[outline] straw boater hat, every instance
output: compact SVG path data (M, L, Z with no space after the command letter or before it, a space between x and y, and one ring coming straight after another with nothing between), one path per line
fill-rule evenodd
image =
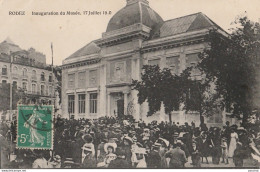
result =
M163 143L168 147L169 145L169 141L165 139L161 138L160 138L157 140Z
M117 147L117 144L115 143L107 143L104 145L104 149L106 153L108 153L108 149L110 146L111 148L112 146L114 153Z
M131 138L127 136L122 139L125 140L131 143L132 145L133 141L132 138Z

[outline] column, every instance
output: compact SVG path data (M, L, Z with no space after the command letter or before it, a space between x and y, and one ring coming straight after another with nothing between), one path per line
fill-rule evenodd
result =
M85 94L85 113L84 118L86 118L90 117L90 113L89 106L90 108L89 101L90 103L89 98L89 92L86 91Z
M111 98L110 97L110 92L108 92L107 95L107 111L106 116L110 116L110 106L111 108L110 101Z
M180 52L179 63L180 61L179 67L179 71L180 73L184 70L186 69L186 56L184 50L184 48L182 47Z
M124 92L124 114L127 114L128 98L128 93L126 92Z
M105 116L106 114L106 102L107 104L106 98L107 100L106 95L106 67L104 64L101 68L100 72L99 76L100 74L100 97L99 99L100 101L99 106L100 104L99 108L98 106L99 112L98 114L101 116Z
M78 105L78 95L76 91L74 95L75 95L75 105L74 114L74 118L77 119L79 118Z

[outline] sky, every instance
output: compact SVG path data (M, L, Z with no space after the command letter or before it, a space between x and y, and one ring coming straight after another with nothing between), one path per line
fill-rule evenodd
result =
M102 37L102 33L106 31L107 24L112 16L126 5L126 0L0 0L0 43L8 37L23 49L28 49L32 47L46 55L47 63L51 64L51 42L53 42L54 58L54 65L61 65L63 60L85 45L94 40ZM244 15L246 10L247 16L254 21L259 21L260 15L260 0L159 0L149 0L150 6L155 11L165 20L167 20L198 12L202 12L210 18L226 31L234 25L230 25L238 15ZM76 15L72 16L68 15L48 16L39 16L32 15L32 12L53 12L80 11L82 15ZM111 11L112 15L83 15L83 10L84 11ZM25 15L9 15L9 11L25 11Z

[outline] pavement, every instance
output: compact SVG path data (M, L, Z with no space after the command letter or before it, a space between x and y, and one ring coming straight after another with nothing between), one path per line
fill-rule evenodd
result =
M231 158L229 158L229 164L221 163L222 159L222 157L219 164L213 164L212 161L212 157L208 157L209 164L205 163L205 157L204 159L204 163L201 163L201 168L235 168L235 166L233 162L233 159ZM253 159L251 158L247 158L249 159L244 159L243 162L244 166L242 167L254 168L258 168L260 167L260 163L259 163ZM189 156L188 161L185 165L185 167L189 168L193 168L193 165L191 165L192 161L191 160L191 156L190 158Z

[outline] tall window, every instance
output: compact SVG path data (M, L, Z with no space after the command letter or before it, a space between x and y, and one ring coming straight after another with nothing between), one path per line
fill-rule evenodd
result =
M97 113L97 93L90 93L90 102L89 100L90 104L90 113L95 114Z
M23 90L27 91L27 82L23 82L22 85Z
M149 60L148 63L150 65L156 65L160 66L160 59L152 59L154 60Z
M186 57L187 67L196 67L199 61L198 53L194 53L192 54L187 54ZM194 68L191 72L191 76L199 76L200 74L200 73L199 69Z
M6 84L8 82L6 80L2 80L2 84Z
M52 76L52 74L50 74L49 77L49 82L52 82L53 81Z
M53 93L52 86L49 86L49 95L52 95Z
M32 70L32 79L36 80L36 70Z
M93 70L89 72L89 86L92 87L96 87L97 85L97 70ZM121 74L121 71L119 71L120 73L119 78Z
M41 81L45 81L45 73L43 71L41 74Z
M68 87L70 88L74 88L75 78L75 74L69 74L68 77Z
M27 69L25 68L23 68L23 76L25 76L26 78L27 74Z
M7 75L7 66L5 64L2 68L2 75Z
M85 113L85 94L79 94L78 97L78 111L80 114Z
M17 81L13 81L13 88L17 89Z
M32 85L32 92L34 95L37 91L36 88L36 84L34 82Z
M171 57L167 57L166 60L166 64L167 68L169 68L170 69L172 74L178 74L178 72L179 68L178 70L179 66L178 68L179 60L179 56L175 56Z
M84 88L85 87L86 79L86 72L82 72L78 73L78 85L80 88Z
M15 65L13 68L13 73L16 74L18 73L18 69Z
M75 97L74 95L68 95L68 112L73 114L74 113L74 109Z
M44 85L41 85L41 95L44 95L45 88Z

